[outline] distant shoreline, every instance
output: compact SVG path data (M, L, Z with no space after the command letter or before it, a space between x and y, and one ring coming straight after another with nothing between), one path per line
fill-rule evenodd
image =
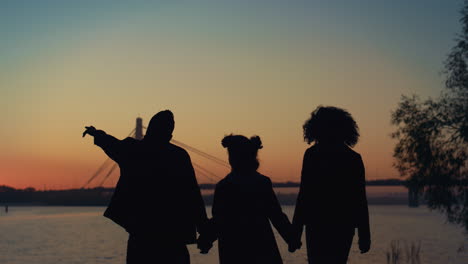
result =
M115 188L107 188L101 187L82 189L56 190L39 191L33 188L17 189L7 186L0 186L0 206L10 205L11 206L106 206L109 202ZM396 195L382 193L382 195L378 195L368 196L368 203L371 205L408 205L407 194L394 196ZM394 179L389 179L385 180L381 180L367 181L366 186L404 186L405 181ZM282 193L278 190L277 198L282 205L293 205L296 203L297 193ZM286 182L282 183L273 183L273 188L297 188L301 185L296 182ZM212 205L213 195L211 192L203 194L206 205ZM215 184L200 184L200 190L214 190Z
M17 204L13 203L5 204L0 201L0 210L3 214L3 207L7 204L9 208L20 207L105 207L109 204L71 204L73 205L65 204L51 204L29 203L19 203ZM401 201L388 199L383 199L380 201L368 201L368 206L407 206L408 204L407 200ZM294 206L296 202L292 203L284 203L280 201L281 206ZM422 202L419 204L422 206L426 205L426 203ZM206 203L205 206L211 206L211 203Z

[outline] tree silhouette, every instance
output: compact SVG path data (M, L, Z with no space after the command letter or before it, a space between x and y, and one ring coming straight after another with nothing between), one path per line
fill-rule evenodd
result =
M446 78L445 87L439 98L422 100L417 96L402 96L397 108L392 114L392 122L397 128L392 137L398 140L394 150L395 166L400 172L402 176L407 178L408 185L423 191L431 209L436 209L445 213L451 223L462 224L468 232L468 93L468 71L467 67L468 53L468 1L465 0L461 13L462 33L456 37L456 44L452 49L445 62L445 72Z

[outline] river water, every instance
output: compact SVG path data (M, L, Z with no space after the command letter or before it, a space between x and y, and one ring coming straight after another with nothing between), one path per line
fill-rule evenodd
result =
M105 207L10 207L8 213L0 212L0 264L63 264L83 263L90 264L125 264L127 233L102 215ZM440 264L445 263L464 264L468 263L468 239L461 228L445 222L445 218L437 212L431 212L426 207L410 208L403 206L369 206L372 234L372 249L368 254L360 255L357 246L357 239L355 238L348 263L359 263L363 264L378 263L386 263L386 254L389 250L391 241L395 240L400 241L400 245L415 243L421 243L421 264ZM285 264L306 263L306 252L304 247L300 250L292 254L287 251L287 246L278 235L277 239ZM218 263L216 244L208 255L200 255L194 245L190 245L191 261L195 264L211 264ZM290 206L283 206L284 210L291 219L294 207Z

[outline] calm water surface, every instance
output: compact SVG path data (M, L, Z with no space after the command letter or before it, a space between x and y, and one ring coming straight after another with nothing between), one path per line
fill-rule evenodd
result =
M127 233L102 215L105 207L10 207L8 215L2 210L0 214L0 264L63 264L84 263L95 264L125 264ZM467 237L460 228L446 223L443 216L435 212L431 212L424 207L416 208L409 208L405 206L370 206L373 246L370 253L363 255L359 253L355 238L348 263L386 263L386 253L392 240L399 240L407 243L420 241L422 246L421 258L423 264L434 264L449 263L464 264L468 263L468 241ZM306 263L306 252L304 248L293 254L287 253L287 246L281 238L276 237L285 263ZM194 245L190 245L191 259L194 264L211 264L218 263L216 245L208 255L200 255ZM291 219L294 207L290 206L283 206L284 210ZM208 212L212 209L207 207Z

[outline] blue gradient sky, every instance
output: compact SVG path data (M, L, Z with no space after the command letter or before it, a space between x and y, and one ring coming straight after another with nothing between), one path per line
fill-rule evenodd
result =
M460 28L458 21L462 1L392 1L374 0L352 1L131 1L1 1L0 6L0 104L2 129L0 183L21 187L29 186L59 188L77 187L88 178L105 157L90 141L79 136L84 125L92 124L119 137L125 137L132 128L136 116L141 115L146 122L157 111L168 108L174 111L177 121L175 138L223 158L227 156L219 143L224 134L233 133L261 135L265 146L260 155L262 164L261 171L275 179L298 180L302 155L307 146L302 140L301 126L312 110L320 104L344 107L354 115L361 128L362 139L355 149L364 156L369 178L398 177L392 166L392 149L395 142L391 140L390 111L396 107L401 94L417 93L422 97L437 96L443 88L443 63ZM226 173L224 169L212 167L220 176Z

